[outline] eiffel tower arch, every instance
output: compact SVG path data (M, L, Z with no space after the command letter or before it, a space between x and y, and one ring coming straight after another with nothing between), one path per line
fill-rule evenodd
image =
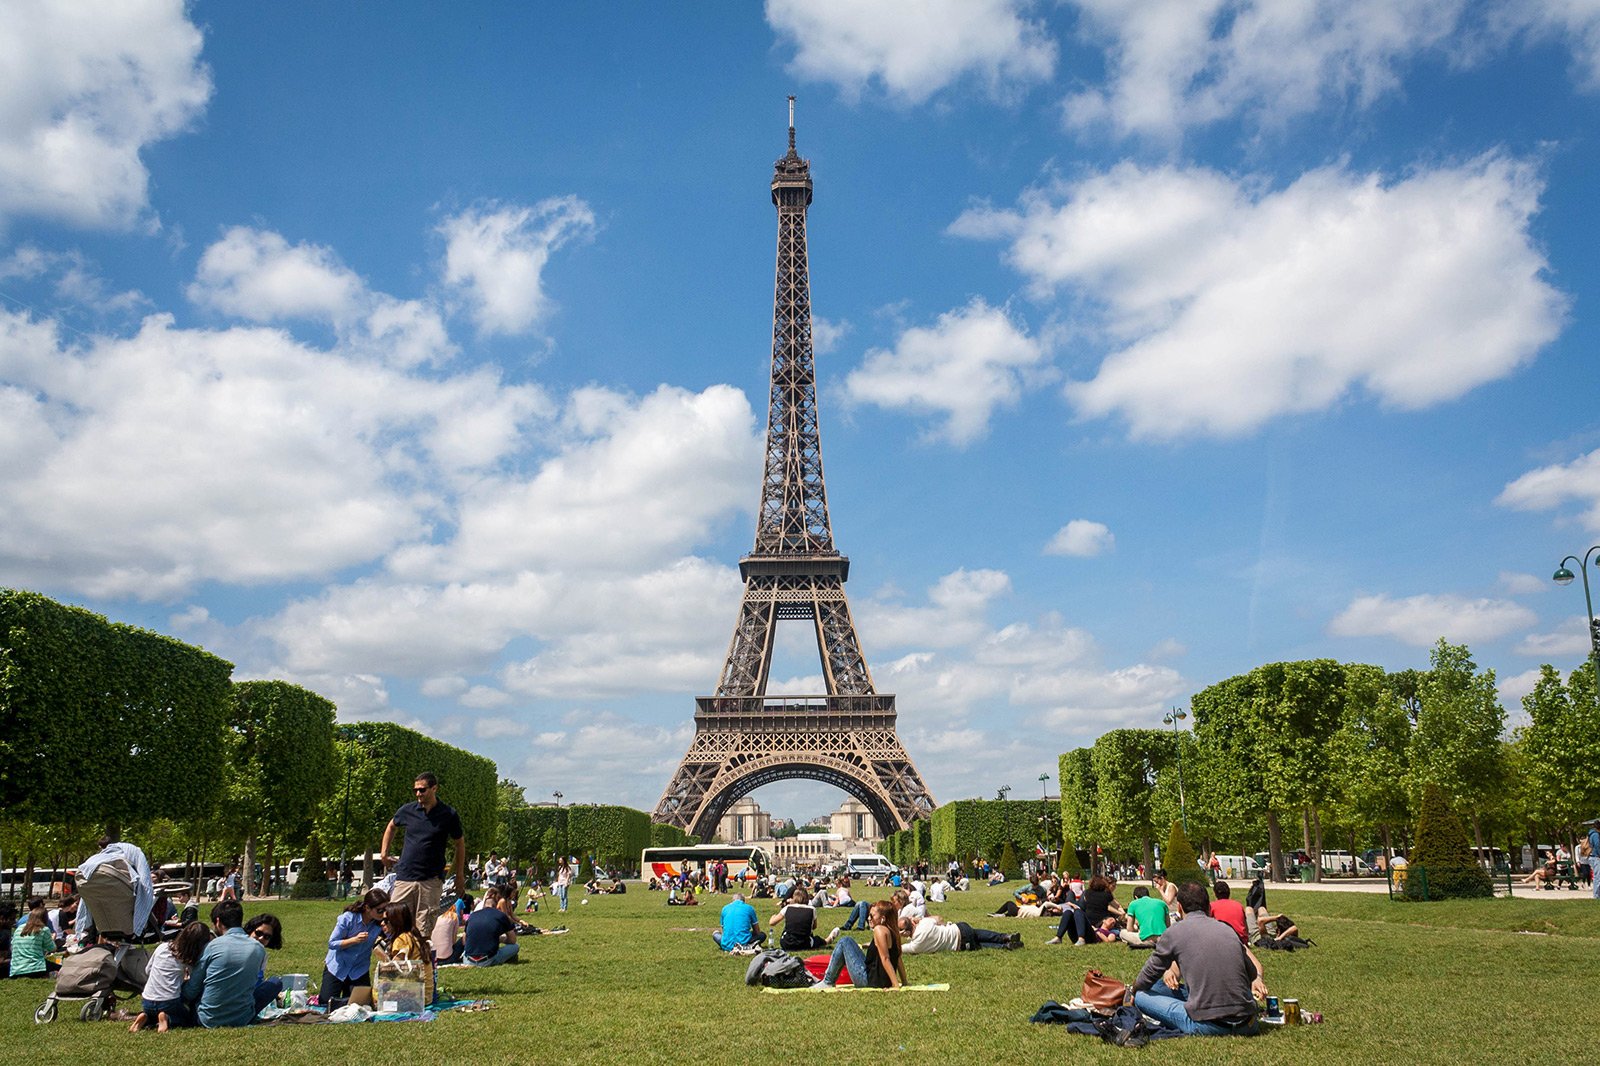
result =
M834 547L826 499L817 415L806 225L813 189L808 162L797 155L791 96L787 154L776 162L770 189L778 223L769 416L755 546L740 562L744 594L715 696L696 699L695 736L655 809L653 818L709 840L727 807L759 786L802 777L836 786L866 805L884 832L893 832L932 812L933 800L897 734L895 696L875 691L844 592L850 561ZM827 692L818 695L767 696L777 622L786 619L812 622Z

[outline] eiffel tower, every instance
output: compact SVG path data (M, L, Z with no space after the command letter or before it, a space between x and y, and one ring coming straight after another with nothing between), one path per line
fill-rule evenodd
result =
M875 692L844 592L850 562L834 546L826 502L817 414L806 226L813 191L808 162L797 155L791 95L787 154L776 162L770 190L778 221L773 341L765 462L754 549L740 561L744 595L715 695L696 699L694 738L652 816L709 841L730 804L759 787L778 780L808 778L836 786L862 802L887 834L931 813L933 800L896 733L895 696ZM780 619L805 619L813 622L827 690L825 695L767 696L776 625Z

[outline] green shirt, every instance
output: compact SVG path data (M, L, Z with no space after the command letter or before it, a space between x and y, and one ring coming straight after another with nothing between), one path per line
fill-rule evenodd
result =
M47 928L25 936L19 933L13 936L10 966L10 975L14 977L45 971L48 953L57 949L52 933Z
M1148 896L1135 899L1127 905L1126 910L1133 916L1137 923L1141 939L1149 939L1165 932L1167 925L1168 910L1164 900L1155 896Z

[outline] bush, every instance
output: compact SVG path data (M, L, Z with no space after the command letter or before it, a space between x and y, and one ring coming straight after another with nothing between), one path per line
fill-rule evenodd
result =
M1203 882L1196 852L1188 840L1179 821L1174 820L1171 824L1168 838L1162 852L1162 863L1172 884L1180 884L1190 881Z
M1484 898L1493 896L1493 886L1489 875L1474 858L1464 825L1454 811L1442 789L1430 783L1424 787L1415 836L1415 844L1407 864L1405 888L1400 898L1416 901L1427 901L1454 898Z
M318 835L314 831L307 840L303 863L295 884L290 891L290 899L327 899L331 893L331 887L326 875L326 865L321 849Z

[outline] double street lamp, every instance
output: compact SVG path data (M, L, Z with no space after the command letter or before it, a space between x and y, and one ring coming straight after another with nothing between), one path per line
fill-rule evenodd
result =
M1568 585L1574 580L1575 574L1567 567L1567 563L1577 563L1582 578L1586 607L1586 616L1590 645L1590 657L1594 664L1596 670L1600 672L1600 619L1596 619L1593 608L1587 569L1592 557L1598 569L1600 569L1600 543L1588 549L1581 560L1576 556L1570 555L1563 559L1560 566L1553 575L1553 580L1560 585Z
M1171 725L1174 733L1179 783L1180 818L1185 835L1188 833L1181 754L1181 739L1178 733L1178 722L1187 718L1187 712L1174 708L1171 712L1163 716L1162 723Z

